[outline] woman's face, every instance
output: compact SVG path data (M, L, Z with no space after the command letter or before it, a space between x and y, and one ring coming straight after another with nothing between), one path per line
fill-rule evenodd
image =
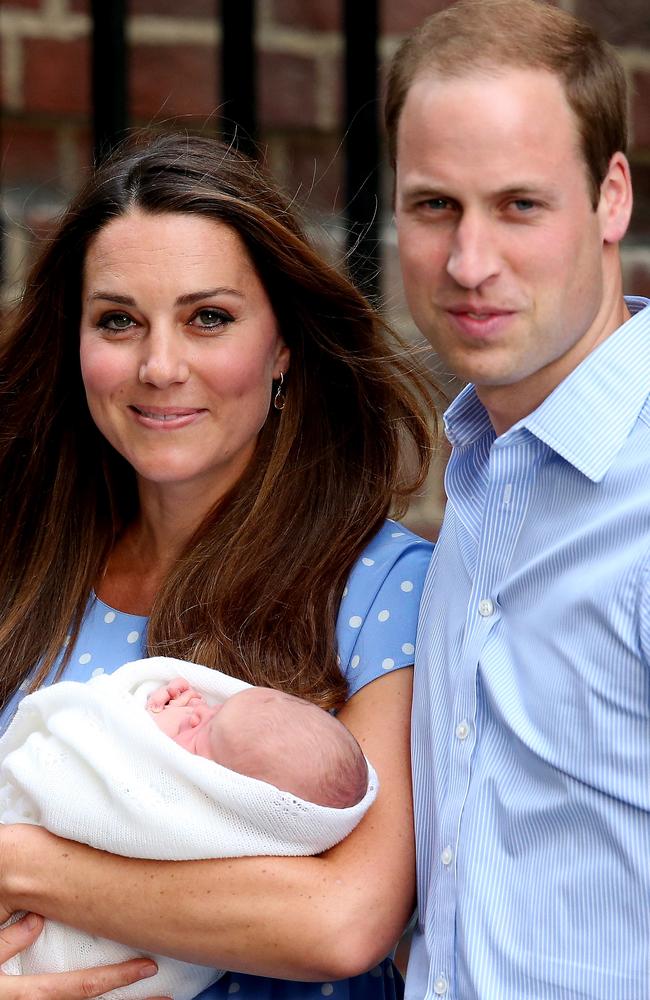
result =
M134 468L141 484L155 484L158 489L176 489L181 483L188 498L194 490L210 504L227 491L241 475L254 452L256 440L269 412L273 381L289 366L289 352L280 335L270 302L241 238L227 224L184 213L151 214L135 210L108 223L90 243L84 265L80 341L81 370L90 412L101 433Z

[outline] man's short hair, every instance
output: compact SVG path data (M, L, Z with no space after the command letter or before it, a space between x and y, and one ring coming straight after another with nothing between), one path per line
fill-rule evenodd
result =
M401 44L392 61L388 79L385 117L391 163L395 165L399 119L409 90L415 78L430 74L446 78L465 76L473 71L497 72L504 67L547 70L560 78L569 104L577 119L582 153L586 162L593 207L597 207L601 187L613 153L627 150L627 89L624 71L613 48L598 36L592 28L559 9L538 0L460 0L450 7L431 16Z

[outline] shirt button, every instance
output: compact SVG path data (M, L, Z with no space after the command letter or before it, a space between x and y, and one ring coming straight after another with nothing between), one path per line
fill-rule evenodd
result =
M449 866L453 859L453 852L450 846L446 846L441 853L441 861L444 866Z
M455 732L457 738L462 741L466 739L469 733L469 724L464 720L457 725Z
M443 975L439 975L436 979L434 983L434 992L439 996L443 995L447 992L448 986L447 980Z
M479 614L483 617L487 617L491 616L494 612L494 604L492 600L488 598L481 600L478 605L478 610Z

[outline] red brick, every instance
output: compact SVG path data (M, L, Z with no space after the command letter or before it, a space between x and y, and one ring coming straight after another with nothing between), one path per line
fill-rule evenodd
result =
M632 114L633 124L634 149L650 148L650 72L639 72L634 75L633 82Z
M12 120L7 117L3 123L1 159L5 183L9 186L20 184L40 183L52 179L58 182L59 174L57 161L58 153L57 134L55 128L40 127Z
M316 68L314 59L287 54L265 52L261 54L259 62L259 76L258 85L260 121L267 127L314 127L316 116Z
M172 0L128 0L127 6L129 15L150 15L171 16L181 18L203 17L218 20L218 11L214 0ZM90 13L91 7L90 0L68 0L69 9L74 12L81 12Z
M430 15L449 6L453 0L400 0L396 3L392 0L384 0L380 7L380 18L381 32L387 34L404 34L409 32L421 23Z
M157 15L172 16L186 19L196 17L203 17L218 20L218 14L214 0L170 0L130 0L129 10L131 14ZM225 0L225 2L232 2L232 0Z
M71 41L59 41L48 39L26 39L24 43L24 102L26 110L62 114L86 114L90 106L90 61L89 46L86 39Z
M35 9L42 7L43 0L9 0L9 2L5 2L1 5L7 9L12 9L17 8L22 9L26 8Z
M320 31L335 31L340 30L342 22L342 0L273 0L271 8L271 17L277 22L285 26Z
M130 51L131 116L135 119L165 118L176 115L206 116L213 114L219 103L218 88L219 54L212 45L138 45Z
M575 14L590 24L605 38L614 45L623 46L646 47L650 45L650 20L647 0L598 0L577 0Z

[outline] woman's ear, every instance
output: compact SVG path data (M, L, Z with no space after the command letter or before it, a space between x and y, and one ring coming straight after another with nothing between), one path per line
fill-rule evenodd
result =
M273 371L273 378L277 380L280 376L280 373L286 373L290 366L290 350L282 340L280 339L274 368Z
M633 200L630 169L628 161L623 153L617 152L611 158L607 174L601 186L600 200L597 209L600 220L603 242L607 244L613 244L619 242L626 233L631 216Z

